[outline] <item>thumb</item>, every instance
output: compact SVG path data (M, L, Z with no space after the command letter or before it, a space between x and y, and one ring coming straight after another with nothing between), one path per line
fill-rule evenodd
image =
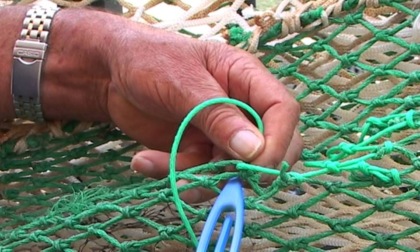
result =
M250 161L256 158L261 152L264 146L264 137L259 131L236 106L225 104L220 104L209 107L205 109L197 115L197 120L193 121L194 125L202 130L213 143L234 157L243 160Z

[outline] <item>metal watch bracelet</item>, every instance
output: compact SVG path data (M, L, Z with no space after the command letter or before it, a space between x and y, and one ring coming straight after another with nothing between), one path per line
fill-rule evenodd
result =
M42 67L46 54L48 37L53 17L59 9L57 6L48 6L34 5L27 13L23 22L23 28L19 39L16 41L13 52L13 67L12 72L11 87L15 111L17 118L25 119L41 123L44 119L41 104L41 75Z

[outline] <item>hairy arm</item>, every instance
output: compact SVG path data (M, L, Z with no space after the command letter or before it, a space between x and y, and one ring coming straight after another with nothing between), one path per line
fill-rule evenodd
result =
M54 19L49 40L49 46L42 74L41 101L46 119L74 119L90 121L112 121L129 136L152 149L140 152L133 158L132 167L145 175L157 178L166 176L168 172L169 151L176 131L183 117L194 107L206 100L217 97L231 97L247 103L257 111L264 121L265 129L263 135L238 108L224 104L205 109L195 117L184 137L178 153L177 166L178 170L215 160L230 158L238 158L263 166L276 167L283 159L292 164L298 160L302 145L299 134L295 130L299 117L299 105L286 89L253 55L221 43L208 43L136 23L122 17L92 10L66 9L57 13ZM10 78L13 45L18 36L27 7L9 7L0 9L0 22L2 26L0 41L0 119L14 118L10 91ZM204 191L184 196L187 201L194 202L205 200L209 197ZM267 182L273 178L263 177L262 181Z

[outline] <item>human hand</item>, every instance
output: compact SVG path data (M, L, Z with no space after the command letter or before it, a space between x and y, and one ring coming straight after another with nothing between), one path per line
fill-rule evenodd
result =
M292 164L298 160L302 146L300 136L295 130L299 114L299 105L280 82L276 80L255 57L237 49L221 44L204 42L128 22L125 30L115 43L115 55L111 65L112 78L108 92L107 108L113 121L127 134L150 148L137 154L133 159L132 166L135 170L147 176L162 178L168 175L169 151L176 131L181 121L190 110L205 100L217 97L230 97L249 103L262 117L266 129L263 136L258 130L239 109L229 105L217 105L200 112L184 136L177 159L177 169L182 170L205 162L231 157L270 167L276 167L283 159ZM206 200L208 195L203 189L184 193L184 199L191 202Z
M295 130L299 114L299 105L282 84L269 73L257 58L241 50L219 43L204 42L134 23L124 18L100 12L65 10L56 15L55 26L62 34L52 31L52 40L45 71L44 89L46 94L43 101L46 117L52 119L111 120L125 133L149 148L135 155L132 162L132 168L146 176L161 178L168 175L169 151L176 131L181 121L191 109L206 100L217 97L231 97L247 103L255 109L263 119L265 129L264 136L239 109L230 105L218 105L207 108L197 115L183 137L177 158L177 169L181 170L206 162L229 158L241 159L261 166L276 167L283 159L292 165L298 160L302 146L301 138ZM194 189L180 195L186 202L199 202L214 196L208 190ZM270 177L264 177L262 183L269 183ZM72 23L67 20L79 20Z

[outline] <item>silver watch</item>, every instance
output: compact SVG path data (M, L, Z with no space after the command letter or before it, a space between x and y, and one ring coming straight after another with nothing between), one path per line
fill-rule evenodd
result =
M52 5L50 2L46 5L34 5L27 13L23 22L23 28L19 38L16 42L13 52L14 57L13 62L11 85L13 100L16 116L20 118L38 122L42 122L44 119L40 102L41 94L41 74L43 62L46 54L48 37L51 27L52 19L59 9L56 5Z

